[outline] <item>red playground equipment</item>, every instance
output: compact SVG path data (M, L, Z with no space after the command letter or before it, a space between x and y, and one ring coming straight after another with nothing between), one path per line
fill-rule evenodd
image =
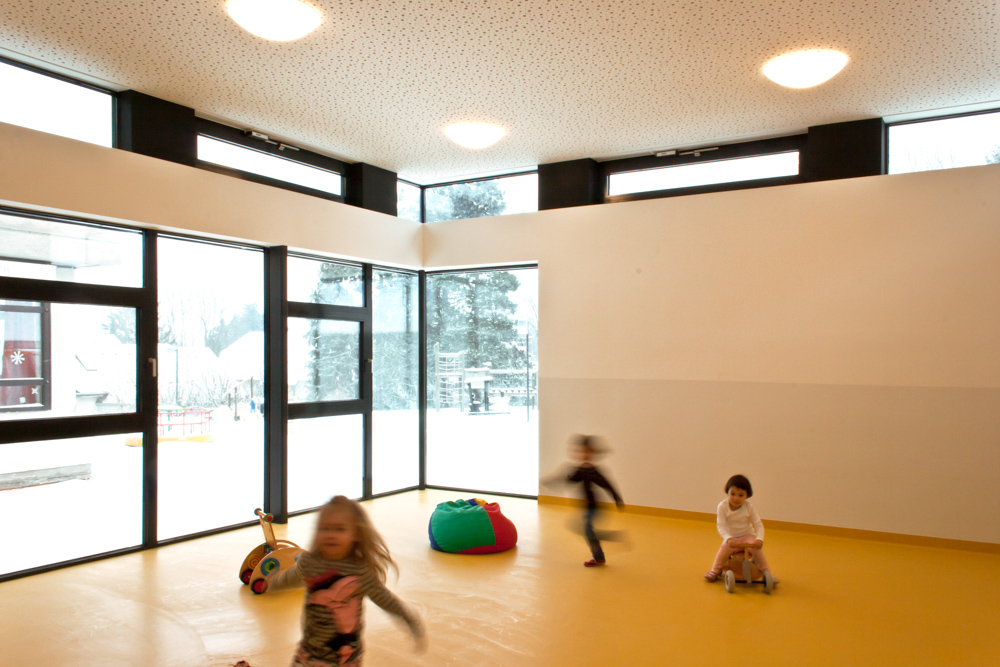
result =
M253 511L258 517L264 533L265 542L254 548L244 560L239 573L239 579L245 585L249 585L254 594L261 594L267 591L268 585L268 577L282 570L292 568L304 550L293 542L286 540L280 540L275 538L271 524L274 517L270 514L266 514L258 508Z
M722 572L723 579L727 592L734 593L737 583L756 584L763 584L765 593L770 594L774 587L774 580L770 571L761 571L758 567L751 554L749 548L734 552L723 567Z

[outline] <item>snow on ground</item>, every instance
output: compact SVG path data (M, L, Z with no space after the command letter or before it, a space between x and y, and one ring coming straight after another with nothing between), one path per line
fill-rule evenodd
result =
M141 542L142 472L142 447L128 447L124 435L49 442L12 444L0 448L0 473L90 462L92 478L0 492L0 514L4 522L5 542L20 548L0 550L0 574L137 545ZM253 520L253 509L263 506L263 418L257 414L238 422L223 410L212 422L212 442L160 441L159 448L158 536L160 540ZM537 411L513 407L510 414L472 415L455 409L428 411L427 482L433 485L532 495L537 494L538 466ZM362 464L362 416L341 416L289 422L289 507L294 510L317 506L335 494L361 496ZM373 492L379 493L418 484L418 411L376 411L373 415Z

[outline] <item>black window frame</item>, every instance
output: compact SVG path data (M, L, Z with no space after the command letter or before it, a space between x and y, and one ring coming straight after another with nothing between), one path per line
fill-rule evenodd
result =
M891 154L891 129L896 126L911 125L975 116L996 114L1000 114L1000 106L995 108L949 114L909 119L891 122L886 122L885 141L885 173L889 175L891 168L890 160ZM941 171L957 167L948 167L943 169L923 170L924 171ZM905 173L918 173L916 172L902 172Z
M786 185L806 182L801 173L802 157L806 152L808 135L804 133L788 136L728 144L710 144L700 148L686 148L677 150L675 155L658 157L654 154L605 161L600 163L603 203L613 203L739 190ZM799 175L723 183L691 187L665 189L612 196L608 194L610 177L616 174L744 158L767 156L798 151L800 158Z
M201 169L253 182L341 203L345 202L347 185L346 178L347 164L340 160L299 147L279 149L280 145L291 146L279 141L276 145L248 135L249 130L241 129L196 116L195 121L196 136L203 136L292 162L334 173L340 177L341 191L339 195L285 181L240 170L197 159L196 166Z
M0 582L158 546L156 538L157 490L156 464L157 448L156 382L155 375L157 342L156 255L156 232L123 225L64 215L58 215L4 206L0 206L0 213L55 222L122 230L142 234L142 284L138 288L26 278L0 277L0 299L47 303L71 303L135 309L136 316L136 410L129 413L35 417L3 421L0 430L0 445L137 433L143 435L141 541L134 546L40 566L0 575Z
M40 315L40 342L42 362L40 375L32 378L14 379L0 375L0 387L33 386L42 385L40 402L24 407L0 404L0 413L8 412L15 413L48 412L51 408L51 302L31 301L24 302L20 305L4 304L0 303L0 312L36 313ZM0 355L3 355L2 342L0 339ZM39 305L23 305L27 303L35 303Z

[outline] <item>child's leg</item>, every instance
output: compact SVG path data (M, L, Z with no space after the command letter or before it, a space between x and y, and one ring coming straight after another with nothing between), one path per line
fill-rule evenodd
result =
M758 568L762 571L771 571L762 549L750 548L750 552Z
M738 549L748 548L758 568L762 571L769 571L770 569L766 558L763 553L762 549L756 549L751 546L756 540L756 535L752 534L748 534L735 537Z
M593 557L594 561L602 564L605 560L605 556L593 526L594 519L598 510L595 506L594 508L587 508L585 516L585 535Z
M726 562L731 554L737 550L729 547L725 541L723 541L717 553L709 573L716 576L720 573L723 566Z
M710 573L718 575L725 563L732 554L750 545L752 545L756 538L753 534L737 536L733 538L736 541L737 547L729 547L725 540L721 545L711 569Z

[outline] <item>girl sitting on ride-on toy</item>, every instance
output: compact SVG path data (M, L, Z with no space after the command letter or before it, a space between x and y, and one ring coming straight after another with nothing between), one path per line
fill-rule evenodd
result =
M769 572L770 568L762 551L764 530L760 517L747 499L753 495L752 485L744 475L734 475L726 482L725 489L727 496L717 507L717 528L723 540L711 569L703 576L708 582L715 582L732 553L745 549L749 551L757 567L763 572Z

